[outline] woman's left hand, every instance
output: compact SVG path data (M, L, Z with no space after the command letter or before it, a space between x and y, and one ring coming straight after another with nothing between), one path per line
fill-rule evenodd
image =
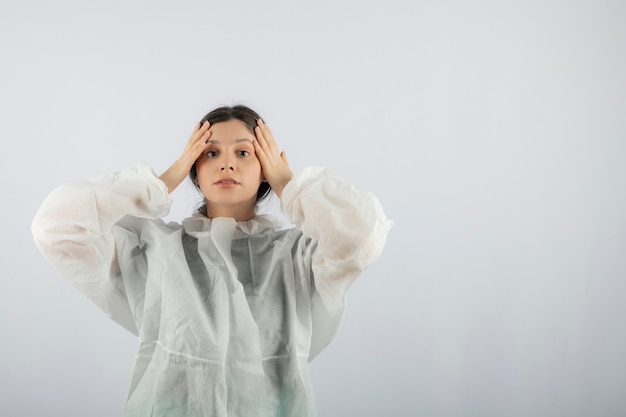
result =
M284 188L291 179L293 174L290 168L284 151L279 152L274 138L268 126L260 119L257 122L258 126L255 129L255 134L257 139L254 143L256 154L261 164L262 171L265 178L269 183L274 192L280 197Z

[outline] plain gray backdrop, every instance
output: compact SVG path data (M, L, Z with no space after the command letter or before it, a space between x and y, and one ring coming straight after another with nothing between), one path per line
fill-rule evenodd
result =
M0 1L0 90L2 278L0 282L0 416L117 416L121 413L136 346L135 338L109 319L58 276L34 247L29 224L42 199L58 184L149 162L158 174L178 157L196 121L217 105L244 103L256 108L271 127L295 172L307 166L327 166L365 191L374 192L395 224L382 257L351 288L344 322L335 341L311 363L319 416L550 416L625 416L626 408L626 3L619 1L262 1ZM176 190L170 220L180 220L192 212L199 197L187 183Z

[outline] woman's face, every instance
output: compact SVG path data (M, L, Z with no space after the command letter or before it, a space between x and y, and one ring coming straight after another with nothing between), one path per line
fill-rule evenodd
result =
M253 142L256 138L243 122L235 119L210 125L211 134L207 149L198 159L196 163L198 184L207 200L207 206L209 217L233 217L240 221L242 216L250 218L254 217L257 191L263 179L261 166L255 152Z

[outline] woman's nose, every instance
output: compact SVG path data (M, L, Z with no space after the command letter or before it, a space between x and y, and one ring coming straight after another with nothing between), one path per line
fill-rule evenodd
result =
M221 171L225 171L229 170L230 171L234 171L235 169L233 164L229 161L223 161L221 167Z

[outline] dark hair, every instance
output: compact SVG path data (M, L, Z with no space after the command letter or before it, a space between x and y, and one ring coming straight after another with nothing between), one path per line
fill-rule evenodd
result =
M241 105L225 106L216 108L207 114L200 120L200 125L207 121L212 125L220 122L224 122L232 120L239 120L248 128L250 132L254 134L254 130L257 125L257 121L261 118L259 114L247 106ZM259 187L256 198L256 203L260 202L270 194L271 188L268 182L262 182ZM197 174L196 163L194 163L191 168L189 176L195 186L199 189L197 178ZM206 202L197 211L207 216L207 205Z

